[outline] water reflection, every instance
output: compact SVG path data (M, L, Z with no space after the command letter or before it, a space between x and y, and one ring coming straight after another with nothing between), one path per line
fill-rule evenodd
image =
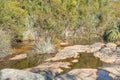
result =
M0 69L8 68L21 69L32 67L36 66L42 63L44 63L44 59L45 60L54 56L56 54L50 54L52 55L48 54L42 54L38 55L34 55L30 56L25 59L19 60L15 60L11 61L9 60L5 60L0 62Z
M72 66L73 70L75 68L96 68L100 67L104 64L100 59L95 57L92 53L81 53L79 59L78 58L79 61L78 62L73 64Z
M77 63L73 63L70 67L72 68L68 69L64 69L64 72L62 73L65 73L73 69L79 69L82 68L80 69L85 68L94 68L99 69L97 68L104 66L102 65L107 64L103 62L98 58L93 55L93 53L80 53L80 57L78 58L78 62ZM69 59L67 60L63 60L67 62L67 61L71 62L69 61L74 59Z

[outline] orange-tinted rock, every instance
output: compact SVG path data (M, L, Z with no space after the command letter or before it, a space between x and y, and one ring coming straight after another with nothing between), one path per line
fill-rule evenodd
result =
M67 42L61 42L60 45L62 47L70 46L71 44Z
M25 54L18 54L20 55L16 55L16 56L9 59L10 60L19 60L27 58L27 55Z

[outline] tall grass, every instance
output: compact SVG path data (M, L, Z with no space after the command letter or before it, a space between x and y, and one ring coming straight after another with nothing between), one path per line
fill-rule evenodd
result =
M10 54L11 52L11 39L10 35L1 29L0 30L0 57L4 57Z
M110 24L105 31L103 37L104 40L108 42L115 42L120 38L120 34L119 29L116 25L112 24Z
M39 42L36 42L34 50L36 50L34 51L40 54L45 53L56 53L57 51L57 49L54 43L53 44L50 38L48 38L42 42L38 41Z

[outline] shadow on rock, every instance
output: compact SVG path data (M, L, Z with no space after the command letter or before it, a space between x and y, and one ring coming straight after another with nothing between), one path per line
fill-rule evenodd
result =
M69 74L64 74L66 75L57 76L59 77L55 78L55 80L78 80L76 77L76 76ZM80 80L82 80L81 78Z

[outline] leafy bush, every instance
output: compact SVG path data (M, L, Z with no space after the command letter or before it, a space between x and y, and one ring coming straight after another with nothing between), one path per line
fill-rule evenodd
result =
M45 41L41 42L40 41L36 42L34 50L36 50L34 51L41 54L44 53L56 53L57 51L57 49L54 43L52 43L50 38L47 38Z
M1 29L0 30L0 57L4 57L10 54L11 52L11 40L10 35L5 32Z
M24 31L27 36L30 35L30 37L26 37L29 39L34 37L31 37L31 34L28 28L38 29L36 30L40 32L38 32L40 37L42 36L51 37L56 37L62 40L67 37L66 34L68 34L67 31L73 31L76 36L76 37L87 38L85 37L90 38L91 36L91 34L98 34L103 35L104 31L106 28L108 23L112 20L113 22L117 22L118 18L120 18L120 11L119 9L120 5L120 1L110 0L0 0L0 25L1 25L5 26L3 28L11 30L12 33L16 35L22 39ZM109 32L115 35L112 35L108 34L112 37L109 39L116 39L113 36L117 35L116 31L114 31ZM111 40L109 41L113 41L115 40ZM83 36L80 35L82 34ZM76 34L77 32L77 36Z

